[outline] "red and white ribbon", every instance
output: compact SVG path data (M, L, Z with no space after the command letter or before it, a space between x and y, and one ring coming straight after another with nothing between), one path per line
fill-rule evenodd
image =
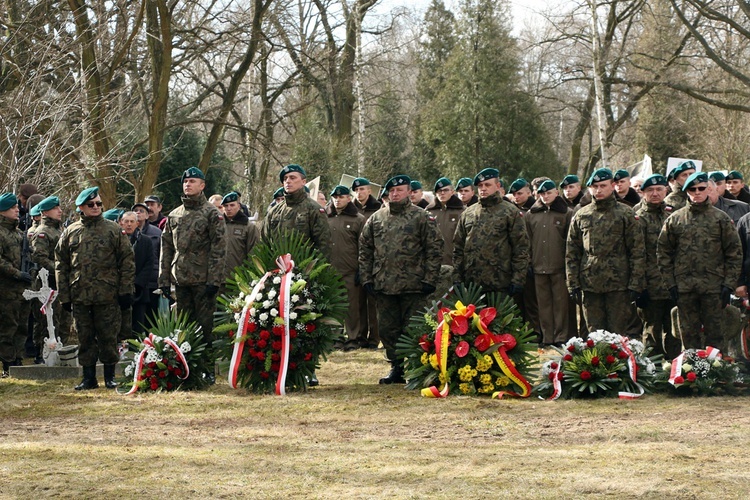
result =
M749 344L748 339L750 335L750 324L746 324L742 330L741 335L741 342L742 352L745 359L750 359L750 349L748 345Z
M630 376L638 390L638 393L623 391L618 392L619 399L626 399L630 400L638 398L644 394L645 390L637 381L637 366L634 355L629 348L628 339L624 338L622 345L622 349L628 354L627 363Z
M719 349L709 346L707 346L705 350L707 354L707 359L710 360L722 359L722 355Z
M57 291L55 290L50 290L46 300L42 303L40 310L43 315L46 315L46 308L54 302L57 296Z
M292 278L294 262L291 258L291 253L277 258L276 262L280 271L284 273L280 284L279 305L279 317L284 320L284 334L282 338L282 346L280 354L280 365L275 388L275 394L280 395L285 395L285 386L289 363L290 347L290 327L289 314L291 306L290 299L290 290L292 283Z
M678 383L676 385L675 380L676 378L681 375L682 366L685 354L686 353L682 352L673 360L670 372L670 376L668 380L669 383L678 388L682 384Z
M145 347L141 350L136 359L136 364L133 381L133 384L129 392L125 393L128 395L135 393L138 389L138 382L142 380L141 374L145 361L145 357L149 349L154 347L154 339L157 337L151 332L148 337L143 340ZM179 347L174 341L168 338L163 338L164 343L171 347L175 351L178 361L183 365L184 369L183 375L179 376L180 379L185 380L189 375L189 366L187 361Z
M235 334L235 343L229 369L228 379L229 385L233 388L237 389L237 378L240 365L245 346L245 341L241 341L247 331L248 325L250 319L249 312L255 299L263 286L266 280L273 272L267 272L259 281L253 289L248 297L246 304L242 310L237 331Z
M561 369L562 369L562 359L557 363L557 367L552 371L553 378L552 379L553 391L551 395L546 401L553 401L559 398L561 394L562 390L562 384L558 377ZM542 399L541 395L539 399Z

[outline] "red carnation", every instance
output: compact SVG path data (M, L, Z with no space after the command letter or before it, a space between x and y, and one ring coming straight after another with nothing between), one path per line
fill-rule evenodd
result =
M270 375L269 373L265 371L261 371L260 373L260 377L263 379L267 379L271 376Z
M158 384L158 380L156 376L152 376L150 379L151 384Z
M273 334L276 336L282 336L284 333L284 326L282 325L274 325L272 328Z
M307 323L305 326L305 329L307 333L311 333L315 331L316 327L315 324L311 323Z
M618 378L617 374L615 373L611 373L607 375L609 379L614 379Z
M555 372L550 372L548 375L549 380L554 380L556 376Z
M246 345L249 347L253 347L255 343L254 342L253 340L248 338L246 341Z
M580 378L583 380L590 380L592 377L592 375L589 371L585 370L580 373Z
M608 364L612 364L616 362L616 358L614 356L610 355L609 354L606 358L606 363Z
M259 338L262 340L268 340L270 337L270 333L266 330L261 330L259 334ZM275 332L275 328L274 326L274 330Z
M277 353L273 353L271 356L271 360L274 361L279 361L280 359L280 355Z
M170 390L175 386L170 382L167 382L167 389Z
M504 344L505 348L509 351L515 348L517 344L515 337L510 334L506 333L500 335L500 342Z
M281 350L282 346L282 342L280 341L273 341L271 345L272 349L277 351Z
M306 353L304 357L304 361L310 361L312 359L313 355L312 353Z
M178 377L182 375L182 370L179 368L175 368L174 373Z
M245 367L246 369L251 371L253 368L252 364L253 363L250 362L246 363Z
M168 362L168 361L166 357L165 356L162 360L163 365L164 364L167 364Z
M550 365L550 367L554 370L556 370L558 367L559 366L557 362L552 362Z
M290 338L293 339L297 337L297 332L296 330L292 328L289 332Z
M567 349L570 352L574 352L575 350L575 345L572 344L568 346Z
M561 372L558 372L557 377L558 380L563 380L564 376L564 374L561 370Z
M685 381L685 379L681 376L676 376L674 380L674 384L677 385L683 384Z
M482 334L477 336L474 342L474 346L481 352L485 351L489 348L492 343L492 337L487 334Z
M272 372L278 373L280 369L280 364L278 363L272 363L270 368Z
M290 362L289 365L289 369L292 370L296 370L297 368L297 363L295 362Z
M257 346L259 349L263 349L267 347L267 341L263 339L262 339L257 342Z
M572 361L573 358L571 354L566 354L563 358L564 361Z
M228 337L231 338L233 338L235 334L236 333L232 330L231 329L228 333Z
M249 324L248 322L247 331L251 333L252 333L256 331L258 327L256 323L254 322L250 322Z
M152 377L154 372L150 369L145 372L145 377L148 378Z
M697 352L696 350L696 355L700 358L704 359L707 358L708 354L707 351L703 350L698 350Z
M693 372L689 372L687 375L687 381L690 382L695 382L697 378L697 375Z
M264 361L265 359L265 353L263 352L258 352L256 355L256 359L258 359L260 361Z
M592 365L596 367L599 366L600 362L600 360L598 356L595 356L591 358L591 361Z
M168 372L165 370L163 370L159 372L158 376L161 378L165 378L167 376Z
M615 344L610 344L610 348L614 351L617 351L618 349L617 345Z
M147 365L148 367L153 369L154 368L156 367L156 363L154 362L149 362Z
M157 390L158 388L158 383L153 381L152 381L150 385L151 390Z
M468 353L470 349L468 342L462 340L458 344L455 350L456 355L461 358L465 357Z
M618 352L618 356L620 359L624 359L628 357L628 355L624 350L623 352L622 350Z
M586 343L587 347L592 348L594 347L595 343L592 339L588 339Z

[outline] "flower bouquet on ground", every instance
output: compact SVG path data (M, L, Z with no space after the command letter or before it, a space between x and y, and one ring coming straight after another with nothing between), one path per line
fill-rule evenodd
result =
M705 349L689 349L684 351L671 362L664 362L663 369L660 379L673 393L683 395L737 395L747 387L744 381L744 375L741 365L728 356L723 356L719 350L710 346Z
M171 312L167 315L159 315L151 326L150 331L144 338L128 340L130 355L130 364L124 368L124 378L119 381L118 392L130 394L138 391L153 392L196 389L206 387L208 383L202 375L207 369L204 357L206 346L202 333L196 323L188 321L184 313Z
M342 326L347 310L346 290L340 275L305 237L296 232L285 233L270 241L258 243L243 265L237 268L227 283L229 294L218 298L225 311L217 314L215 350L228 361L229 382L232 387L242 386L255 392L283 394L287 391L306 390L308 378L332 350L334 342L339 339L338 327Z
M617 396L623 399L633 399L641 396L646 392L653 392L659 371L658 366L661 360L661 354L649 358L650 348L646 348L642 342L602 330L589 333L586 340L579 337L572 338L558 349L559 355L543 364L540 383L533 390L542 398L552 400L560 398L591 397L612 397Z
M451 392L472 395L486 395L499 398L505 395L528 397L532 390L527 380L533 370L536 348L535 337L529 326L524 324L512 299L496 293L484 294L480 287L470 283L468 287L458 286L440 309L436 306L412 317L406 332L397 343L398 358L405 358L405 375L408 381L406 387L410 389L422 389L422 396L442 398Z

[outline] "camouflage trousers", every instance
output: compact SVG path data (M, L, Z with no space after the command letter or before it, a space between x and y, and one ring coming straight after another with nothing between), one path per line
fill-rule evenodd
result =
M22 306L25 301L22 297L19 301L5 299L0 301L0 343L0 360L7 363L12 363L18 358L23 358L24 354L24 344L26 337L26 328L19 328L20 325L27 326L28 310L24 310Z
M628 290L603 293L596 293L583 291L583 312L589 333L600 329L626 336L634 336L633 328L635 309L631 302ZM640 338L642 333L638 332L635 338Z
M664 355L665 359L673 359L681 352L682 348L680 339L672 334L672 327L671 314L672 304L671 300L651 300L647 308L638 308L638 314L643 322L643 335L642 339L643 343L653 346L652 354L660 354Z
M30 342L33 342L34 327L31 307L31 302L22 298L20 303L16 305L20 309L19 314L20 314L17 327L19 332L14 336L15 346L17 353L17 358L22 359L26 353L26 349L27 343L30 350L31 348Z
M366 294L363 288L359 285L355 283L355 274L342 276L347 292L349 303L345 324L345 331L347 335L349 343L359 345L367 345L367 332L368 328L367 321L367 309Z
M378 322L380 334L380 338L386 351L387 358L392 364L401 361L397 359L395 346L401 336L406 330L410 318L418 309L424 305L425 295L418 293L394 295L379 294L376 297L377 302Z
M722 347L723 337L721 327L723 312L719 293L697 293L693 292L685 293L680 292L677 304L678 309L679 327L683 345L685 349L698 349L710 346Z
M206 353L207 359L212 359L213 353L211 348L214 338L213 332L214 316L216 309L216 295L209 296L206 292L206 285L184 286L177 285L175 289L176 310L187 314L189 320L197 323L201 328L202 333L207 345Z
M73 315L78 331L79 349L78 360L81 366L94 366L99 359L105 365L116 364L119 360L117 341L117 336L120 330L121 318L121 312L118 303L89 305L73 303Z
M572 336L569 330L569 297L567 292L566 281L564 273L557 273L553 274L536 274L533 281L535 285L539 316L543 343L549 344L567 341Z

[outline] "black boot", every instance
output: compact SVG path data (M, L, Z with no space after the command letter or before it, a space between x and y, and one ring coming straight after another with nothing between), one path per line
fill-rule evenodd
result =
M398 384L404 384L405 382L403 369L401 365L396 363L392 363L390 373L386 377L379 379L379 384L383 385Z
M83 378L80 384L75 387L75 390L85 390L94 389L98 388L98 383L96 379L96 365L90 366L83 366Z
M316 376L315 372L314 371L308 379L307 382L308 387L315 387L319 386L319 381Z
M115 377L115 365L113 364L111 365L104 365L104 377L105 387L108 389L114 389L118 386L114 379Z
M3 361L2 364L2 373L0 374L0 378L5 378L9 377L9 371L10 363Z

